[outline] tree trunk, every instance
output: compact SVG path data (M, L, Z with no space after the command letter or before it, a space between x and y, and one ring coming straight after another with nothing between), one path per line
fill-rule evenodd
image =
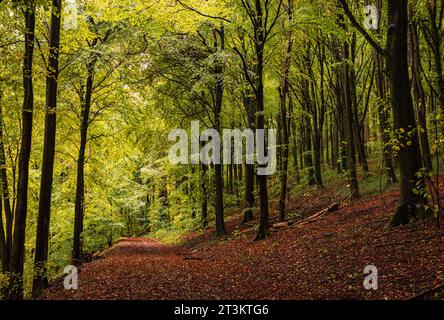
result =
M246 207L244 210L244 217L241 223L245 223L252 220L253 219L254 205L255 207L254 185L255 178L254 169L254 165L250 164L246 164L245 181L245 197Z
M202 194L201 205L201 223L202 229L205 229L208 225L208 201L207 180L207 165L206 165L202 163L200 164L201 172L201 190Z
M359 161L365 174L369 172L367 157L365 150L364 139L362 129L359 119L359 113L357 93L357 83L356 74L354 66L355 61L356 57L356 46L357 38L355 33L353 33L351 47L352 48L351 59L353 63L353 67L349 68L350 74L350 89L352 97L352 113L354 125L353 127L354 129L355 142Z
M51 198L53 178L56 134L57 84L59 69L59 53L60 35L61 13L62 0L52 0L51 29L50 28L49 51L46 84L46 106L43 155L39 207L35 249L34 274L32 293L33 298L37 298L48 286L47 270L48 250L50 220Z
M233 163L229 164L227 170L228 168L228 180L229 186L228 190L230 195L233 195L234 193L233 173L233 172Z
M295 116L293 112L293 105L292 96L290 96L289 99L289 118L290 123L289 127L290 131L290 135L292 139L292 145L291 143L292 149L293 167L295 172L295 176L296 182L298 185L300 182L300 174L299 169L298 152L298 148L297 129Z
M1 273L5 273L9 271L9 258L6 246L6 242L5 231L3 223L2 206L2 201L0 201L0 250L1 268ZM3 293L5 292L0 292L2 297L5 294ZM5 288L0 288L3 291L4 289Z
M383 146L382 148L383 152L383 163L387 178L387 185L395 184L397 180L394 163L392 155L393 152L391 144L391 139L390 134L392 131L389 121L388 111L386 109L387 93L386 82L384 74L384 63L383 56L376 50L374 50L374 58L376 78L376 86L379 100L378 103L378 107L379 129ZM380 10L381 6L380 0L376 2L378 10ZM379 26L375 32L378 37L380 37Z
M390 125L385 103L387 99L385 79L383 72L383 63L382 56L375 51L375 64L376 80L379 100L378 105L379 128L383 147L383 159L384 169L386 173L387 177L387 184L391 185L397 182L394 164L392 156L392 151L390 133L392 131Z
M97 60L97 54L92 53L88 62L87 67L88 76L87 77L85 93L81 92L81 116L80 139L80 145L77 160L77 177L76 184L75 207L74 234L72 259L74 264L77 265L81 263L82 247L82 237L85 207L85 189L84 174L85 156L87 141L91 104L95 67Z
M6 272L10 270L11 247L12 245L12 235L13 219L9 195L8 182L6 164L6 158L4 146L4 139L3 130L4 126L3 115L3 111L0 104L0 172L1 194L4 209L5 213L5 226L3 226L3 217L0 210L0 215L1 219L0 224L1 229L0 232L0 244L1 258L3 266L2 271Z
M359 198L359 188L357 179L356 166L356 157L355 144L354 127L355 125L353 119L351 87L350 74L350 69L348 63L350 57L349 50L349 45L346 41L343 46L343 60L344 58L343 75L344 102L345 112L345 121L347 136L347 140L349 181L351 193L351 198L354 199Z
M254 181L255 183L254 164L245 164L245 201L246 208L244 208L244 216L242 222L242 224L246 223L252 220L254 211L255 201L254 188L255 186ZM245 96L244 99L244 106L247 112L248 129L255 129L255 111L254 102L251 97Z
M260 130L265 128L264 113L264 85L263 81L264 65L264 51L266 38L263 26L263 16L261 0L255 0L255 7L258 29L255 30L255 49L257 62L256 77L256 93L255 91L257 105L256 112L256 130ZM260 240L264 239L268 236L269 224L268 199L267 180L267 176L263 175L257 175L259 187L260 209L260 215L259 228L255 240Z
M412 75L413 94L416 106L418 117L419 133L419 137L421 145L422 157L423 164L428 173L433 172L433 168L432 159L429 141L427 128L426 107L427 103L422 81L421 68L420 41L416 23L412 21L409 26L410 44L410 55ZM414 15L410 7L410 16Z
M33 82L32 77L35 30L35 5L34 0L27 0L24 7L25 25L26 30L25 35L25 51L23 69L24 99L22 113L22 128L21 145L19 159L17 195L17 202L14 221L14 231L11 258L11 273L12 271L11 283L10 298L14 300L19 300L23 299L23 278L25 247L26 226L27 212L28 190L29 165L32 141L33 111L34 102L33 91Z
M216 236L222 236L226 234L224 219L224 211L223 188L223 180L222 165L219 163L215 165L215 189L216 195L215 199L216 223ZM215 78L216 82L215 87L215 101L214 112L216 129L220 134L221 130L221 114L223 98L224 88L223 65L218 61L216 61L215 72ZM220 50L224 52L225 48L224 42L225 40L224 27L221 26L220 30L213 29L214 37L214 49L219 51L219 47L217 39L217 34L219 34L220 42Z
M280 132L281 136L280 143L281 156L280 179L279 215L280 221L285 221L285 211L287 191L288 157L289 159L289 132L287 114L287 100L289 93L289 78L291 63L291 55L293 42L292 41L292 34L291 30L285 33L285 43L284 52L281 69L281 76L279 89L280 105L280 122L281 128ZM293 19L293 5L292 0L288 0L285 7L286 11L286 22L289 26Z
M388 8L389 26L387 37L387 49L386 62L387 72L390 83L391 100L394 118L394 126L398 135L399 145L399 155L398 155L401 178L401 193L399 205L395 213L390 222L390 226L394 227L401 224L406 224L415 219L424 217L427 211L425 208L427 202L425 193L424 180L420 173L422 166L422 161L412 97L410 91L410 87L407 52L408 52L407 39L408 22L407 1L399 0L388 0Z

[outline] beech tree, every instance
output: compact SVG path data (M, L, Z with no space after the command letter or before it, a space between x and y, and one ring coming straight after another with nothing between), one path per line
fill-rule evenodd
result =
M50 219L51 205L51 199L53 180L56 133L57 91L57 85L59 69L59 56L60 38L61 20L62 0L52 0L51 23L49 41L49 49L47 65L46 92L46 105L44 143L41 180L40 189L40 197L35 252L34 267L33 296L37 298L48 285L47 268Z

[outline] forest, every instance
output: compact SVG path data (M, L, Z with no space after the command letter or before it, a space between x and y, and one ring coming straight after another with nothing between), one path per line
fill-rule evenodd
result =
M0 0L0 300L99 300L188 300L251 299L255 300L444 299L443 189L444 99L444 0Z

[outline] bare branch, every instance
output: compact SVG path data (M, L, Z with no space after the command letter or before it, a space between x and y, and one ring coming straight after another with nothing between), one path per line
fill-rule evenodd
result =
M385 49L380 46L363 27L360 25L351 11L346 0L339 0L345 13L351 22L352 26L356 28L364 37L375 49L378 53L384 56L386 55L386 53Z
M186 9L194 12L204 17L212 19L221 20L227 22L227 23L231 23L231 20L224 18L225 17L214 16L203 13L195 8L192 7L184 3L180 0L177 0L177 1L180 5Z

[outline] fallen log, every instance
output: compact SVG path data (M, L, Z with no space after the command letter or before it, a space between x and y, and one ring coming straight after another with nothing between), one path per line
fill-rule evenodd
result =
M282 223L277 223L272 225L272 228L275 229L275 230L288 228L289 224L288 222L280 222Z
M319 219L328 213L335 212L340 209L340 205L338 203L335 203L331 204L326 208L315 214L309 217L299 221L294 224L294 225L298 226L303 225L308 223L313 222Z

